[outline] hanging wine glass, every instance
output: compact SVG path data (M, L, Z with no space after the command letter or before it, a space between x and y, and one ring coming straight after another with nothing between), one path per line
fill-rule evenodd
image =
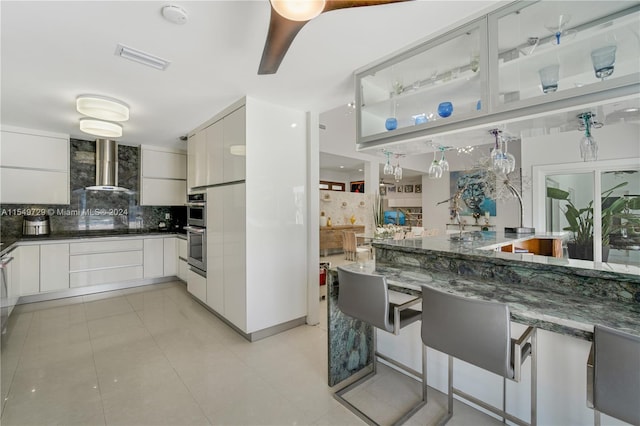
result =
M443 148L441 148L441 158L438 163L441 168L443 173L446 172L448 172L450 168L449 166L449 162L446 160L445 155L445 149Z
M394 169L390 162L390 152L385 152L387 159L386 163L384 166L383 170L383 174L387 175L391 175L394 174Z
M504 174L508 174L514 171L516 166L516 161L515 156L508 152L508 142L511 138L504 137L502 138L503 146L503 155L504 157L502 163L502 170Z
M582 123L578 129L586 131L580 142L580 154L583 161L596 161L597 159L598 145L591 134L591 127L601 127L602 125L591 120L596 115L587 111L577 117L581 119Z
M432 162L428 170L428 177L432 179L437 179L441 178L443 174L443 170L439 162L436 158L436 152L434 149L434 157Z
M557 45L561 44L561 40L566 41L570 40L576 36L577 32L574 30L568 30L567 27L571 19L571 15L567 14L561 14L554 17L549 21L544 24L545 28L549 31L554 35L553 39L551 40L552 44Z
M498 172L502 171L502 166L504 158L504 154L501 148L500 139L499 134L500 136L500 131L497 129L493 129L489 132L495 137L495 143L494 148L491 153L491 165L494 170Z
M393 172L394 178L396 182L398 182L402 180L402 173L403 171L399 164L399 160L398 160Z

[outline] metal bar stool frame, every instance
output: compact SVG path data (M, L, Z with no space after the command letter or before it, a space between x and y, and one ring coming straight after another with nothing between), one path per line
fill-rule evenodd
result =
M422 290L423 303L422 314L422 338L424 347L430 347L448 355L448 372L447 413L438 420L437 425L445 425L453 417L453 400L456 395L502 417L503 421L509 420L518 425L535 426L537 422L537 378L536 327L529 326L518 339L511 339L510 334L510 315L508 306L504 303L472 299L440 291L423 285ZM481 323L477 318L456 323L453 328L464 327L463 336L453 335L449 340L456 341L453 345L456 358L503 377L503 394L502 409L493 406L453 386L453 375L454 357L447 349L448 344L442 342L441 338L430 341L429 336L433 332L427 332L432 326L436 333L442 333L443 321L455 322L454 316L460 319L461 312L470 313L474 305L484 311L494 311L492 322L486 329L502 334L498 339L504 338L503 357L494 358L488 364L482 365L484 361L476 362L470 354L473 349L466 334L476 334L481 339L485 329L471 330ZM506 412L506 379L520 382L522 363L531 356L531 421L528 423ZM494 321L497 314L498 324ZM487 347L479 349L483 352ZM512 372L507 363L511 364Z
M417 371L382 354L378 353L377 346L376 327L395 335L400 335L400 329L419 319L419 312L408 308L422 302L420 297L408 301L399 305L390 303L388 299L388 286L384 276L351 271L338 267L338 276L339 290L338 305L342 313L369 324L373 327L373 358L371 371L358 379L334 392L334 398L348 409L370 425L378 425L378 423L357 407L344 398L344 395L377 374L377 359L379 358L411 374L412 378L421 377L422 399L392 424L400 425L410 418L427 403L427 384L426 347L422 346L422 372ZM362 312L361 306L370 307L374 304L368 305L366 295L374 299L379 298L381 302L374 310L383 311L376 319L371 319L371 312ZM363 285L371 286L370 291L365 295L357 294L359 286L361 290ZM402 320L409 313L414 319L407 323ZM389 320L389 309L393 309L393 324ZM356 297L358 304L352 303Z

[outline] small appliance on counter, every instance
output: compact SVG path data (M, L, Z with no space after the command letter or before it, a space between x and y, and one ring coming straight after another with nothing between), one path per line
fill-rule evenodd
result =
M36 216L23 216L23 235L27 236L50 235L50 220L49 215L40 215Z

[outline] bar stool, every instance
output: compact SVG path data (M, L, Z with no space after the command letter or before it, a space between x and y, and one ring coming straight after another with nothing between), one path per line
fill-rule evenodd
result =
M594 424L600 426L600 413L606 414L634 425L640 425L640 337L608 327L601 325L596 325L594 331L594 338L587 364L587 406L594 409Z
M338 281L339 285L338 304L339 309L345 314L381 330L398 335L403 327L420 320L420 311L408 308L418 303L422 299L416 298L402 304L398 305L389 302L388 288L385 276L355 272L338 267ZM422 347L422 373L416 371L377 352L376 333L374 328L373 333L373 370L365 376L335 392L334 397L347 408L369 424L376 426L376 422L342 396L373 376L377 373L377 358L380 358L418 377L422 377L422 399L399 418L394 424L401 424L426 404L427 397L426 380L426 349Z
M516 382L520 380L521 366L525 359L531 355L531 425L536 425L536 335L534 327L528 327L518 340L512 339L510 333L510 314L508 305L504 303L471 299L439 291L422 285L422 295L423 299L421 336L424 345L449 355L448 370L448 410L438 424L444 424L453 416L453 398L454 394L477 405L519 425L529 424L506 412L506 378ZM458 389L453 387L453 361L454 357L503 377L503 405L502 409L490 405Z

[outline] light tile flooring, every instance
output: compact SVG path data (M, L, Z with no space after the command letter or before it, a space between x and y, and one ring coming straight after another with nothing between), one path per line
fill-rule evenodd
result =
M2 425L213 425L357 425L363 423L334 399L327 385L326 319L318 326L302 326L254 343L249 343L195 301L187 292L183 283L175 282L132 289L19 306L11 317L1 348ZM359 388L349 393L351 399L383 424L388 424L405 405L417 400L420 385L382 366L378 375ZM444 412L444 396L431 390L431 402L411 419L407 424L427 424ZM499 424L498 422L459 403L451 425Z

